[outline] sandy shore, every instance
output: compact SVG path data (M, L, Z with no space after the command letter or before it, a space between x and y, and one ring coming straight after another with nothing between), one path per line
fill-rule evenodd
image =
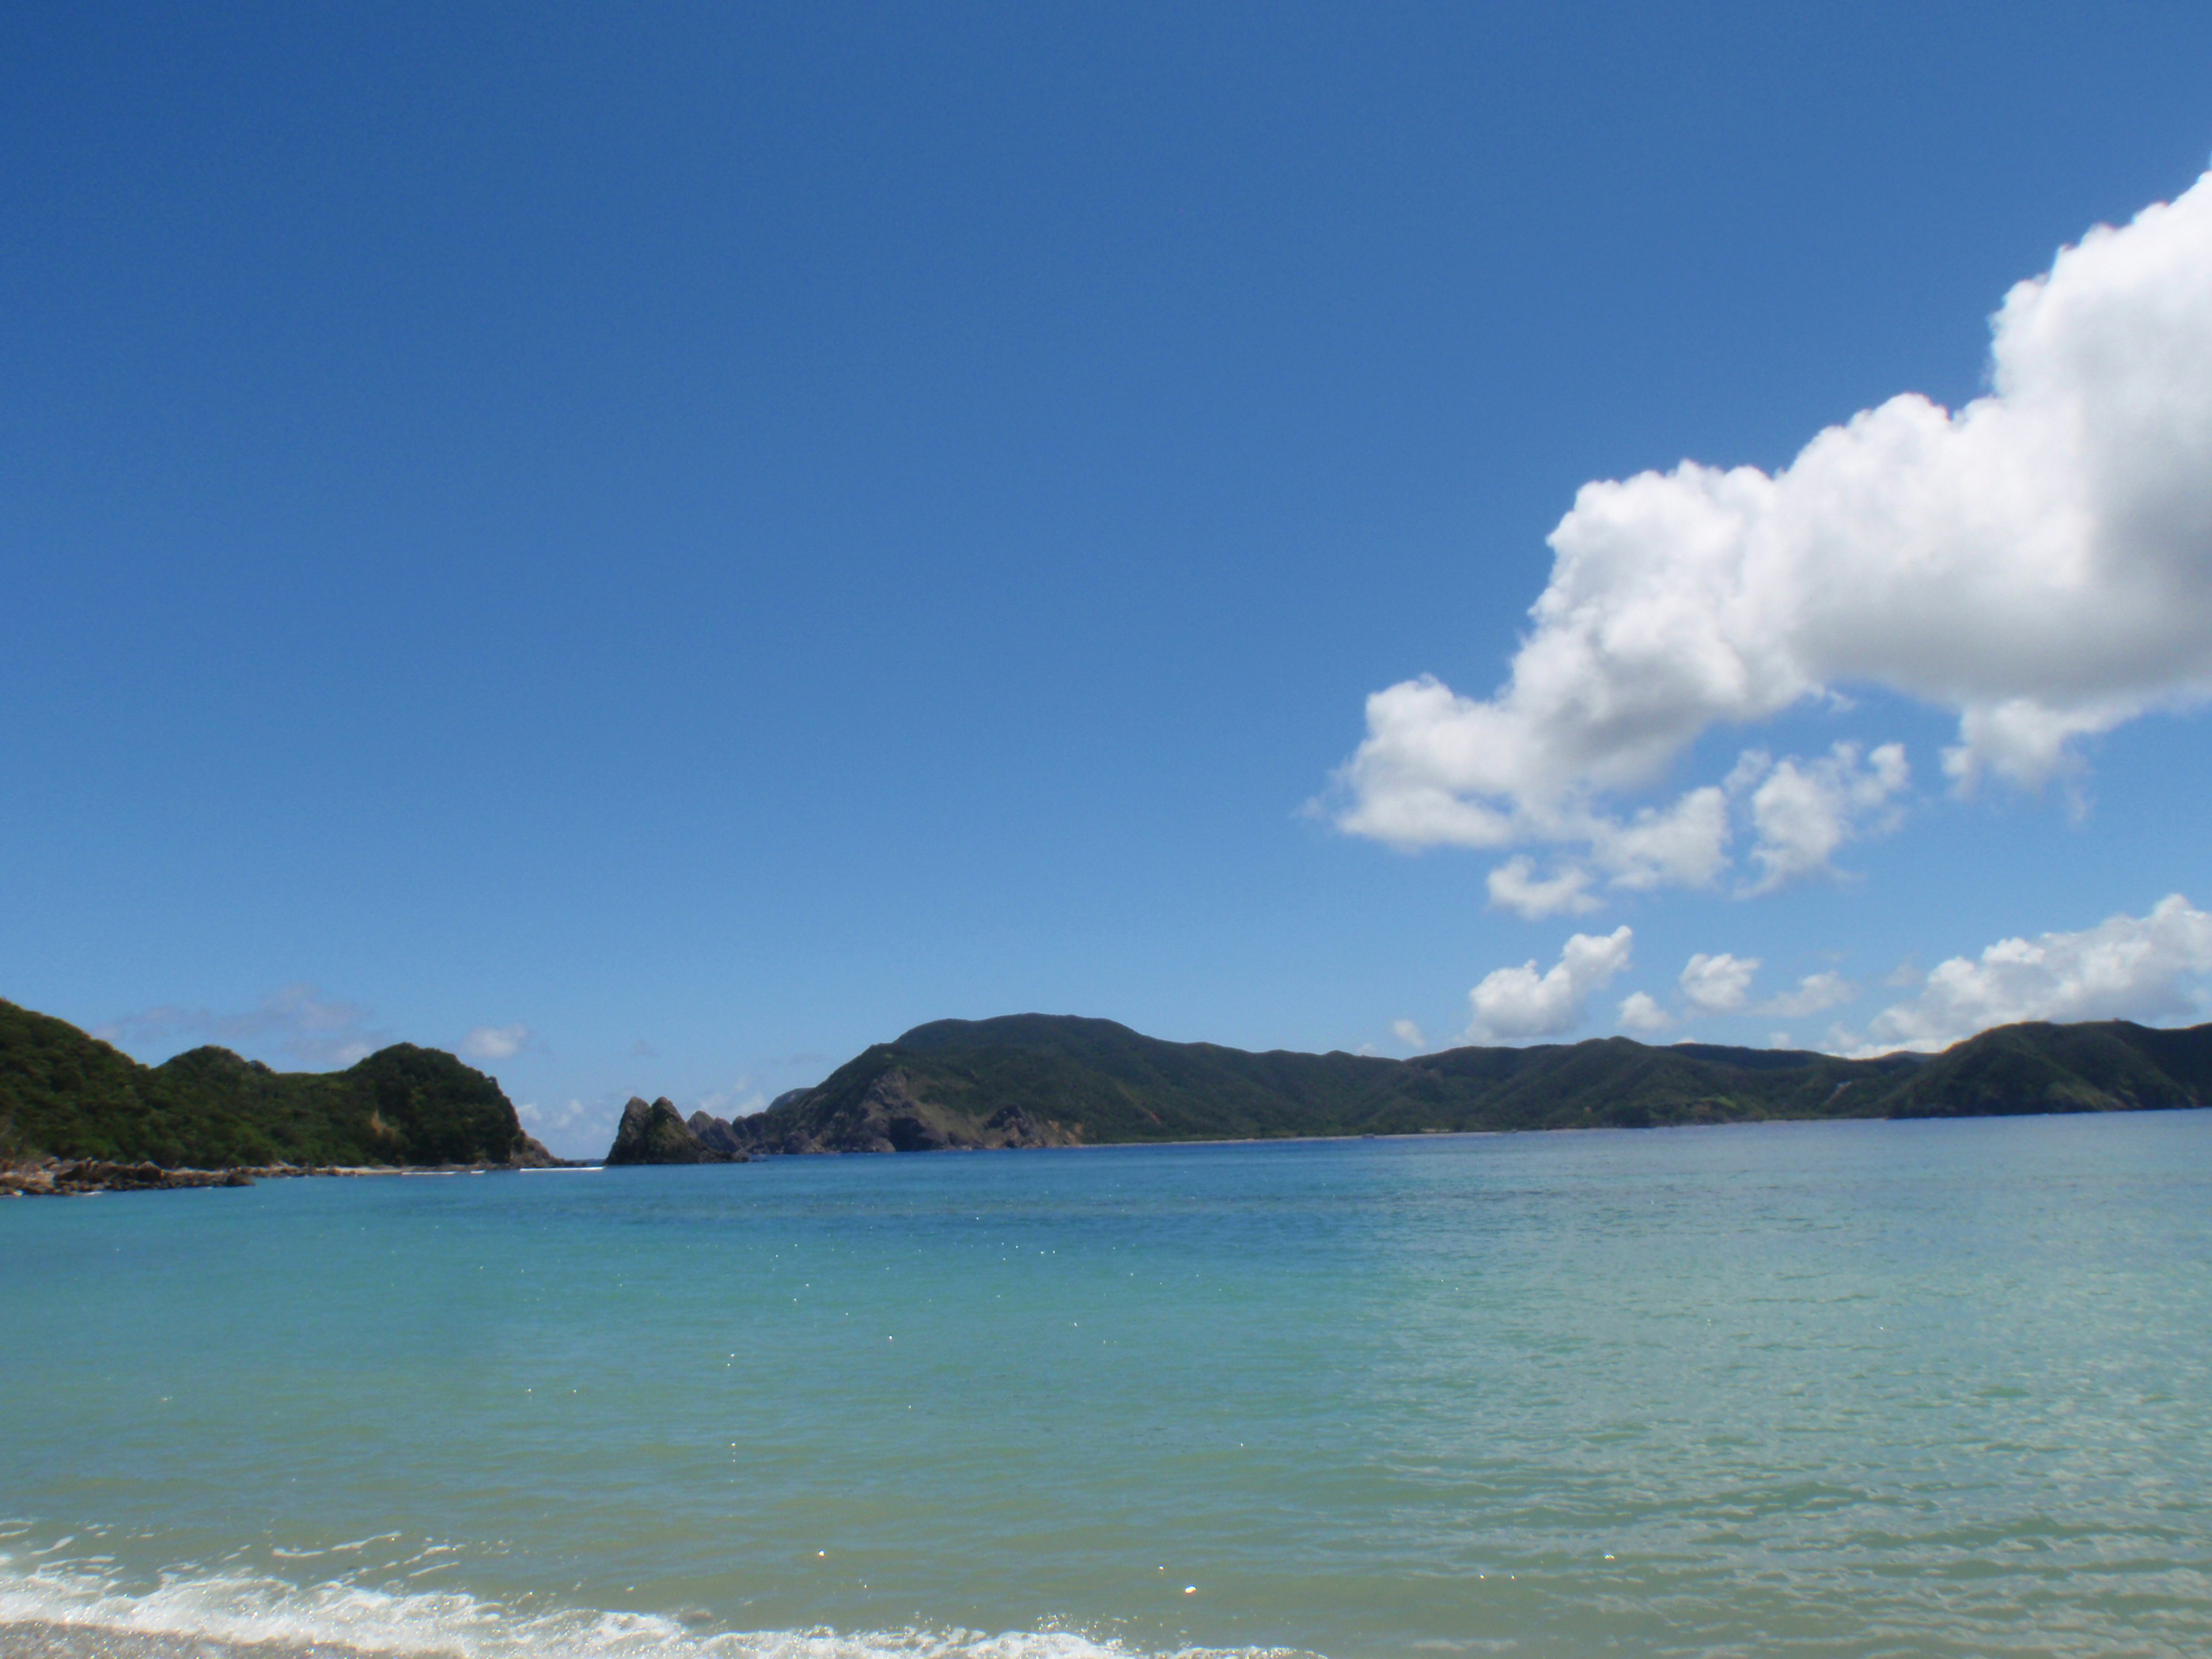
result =
M356 1659L357 1650L326 1644L298 1644L278 1642L246 1644L227 1643L179 1633L148 1632L84 1625L33 1622L0 1624L0 1655L8 1659Z

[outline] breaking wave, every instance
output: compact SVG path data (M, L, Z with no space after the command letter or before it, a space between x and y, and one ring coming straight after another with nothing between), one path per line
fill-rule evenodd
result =
M0 1650L46 1659L199 1659L225 1654L452 1656L452 1659L1293 1659L1288 1650L1185 1648L1161 1656L1074 1631L1046 1630L989 1633L969 1630L913 1628L844 1632L826 1628L705 1632L657 1614L574 1609L530 1611L453 1591L398 1591L343 1582L301 1586L256 1573L168 1574L146 1587L126 1587L97 1565L34 1564L0 1554Z

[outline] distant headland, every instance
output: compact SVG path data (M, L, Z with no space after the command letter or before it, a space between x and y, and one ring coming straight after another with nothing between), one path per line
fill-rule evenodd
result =
M1346 1054L1252 1053L1211 1044L1164 1042L1104 1019L1030 1014L925 1024L866 1051L814 1088L785 1094L763 1112L728 1122L696 1113L689 1126L702 1147L756 1155L1003 1148L1461 1132L1696 1125L1777 1119L1901 1118L2186 1108L2212 1102L2212 1024L2176 1031L2117 1022L2021 1024L1990 1030L1933 1057L1905 1053L1856 1060L1814 1052L1681 1043L1660 1048L1616 1036L1566 1045L1457 1048L1401 1060Z
M398 1043L336 1073L282 1073L216 1046L197 1048L149 1068L67 1023L0 1000L0 1194L241 1183L258 1176L391 1172L406 1169L546 1167L561 1163L526 1133L498 1082L442 1051Z

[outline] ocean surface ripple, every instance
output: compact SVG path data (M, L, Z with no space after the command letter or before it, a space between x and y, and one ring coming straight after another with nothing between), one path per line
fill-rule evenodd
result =
M452 1654L464 1658L1133 1659L1158 1655L2202 1656L2212 1639L2212 1113L2192 1113L839 1159L424 1182L301 1182L0 1206L0 1652L40 1656Z

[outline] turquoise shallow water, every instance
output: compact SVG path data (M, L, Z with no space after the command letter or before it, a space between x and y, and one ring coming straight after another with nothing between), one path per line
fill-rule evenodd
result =
M1063 1654L1276 1648L1329 1655L2204 1655L2212 1645L2212 1113L781 1161L745 1167L337 1182L0 1205L0 1620L19 1647L72 1630L118 1652L201 1639L490 1656L643 1651Z

